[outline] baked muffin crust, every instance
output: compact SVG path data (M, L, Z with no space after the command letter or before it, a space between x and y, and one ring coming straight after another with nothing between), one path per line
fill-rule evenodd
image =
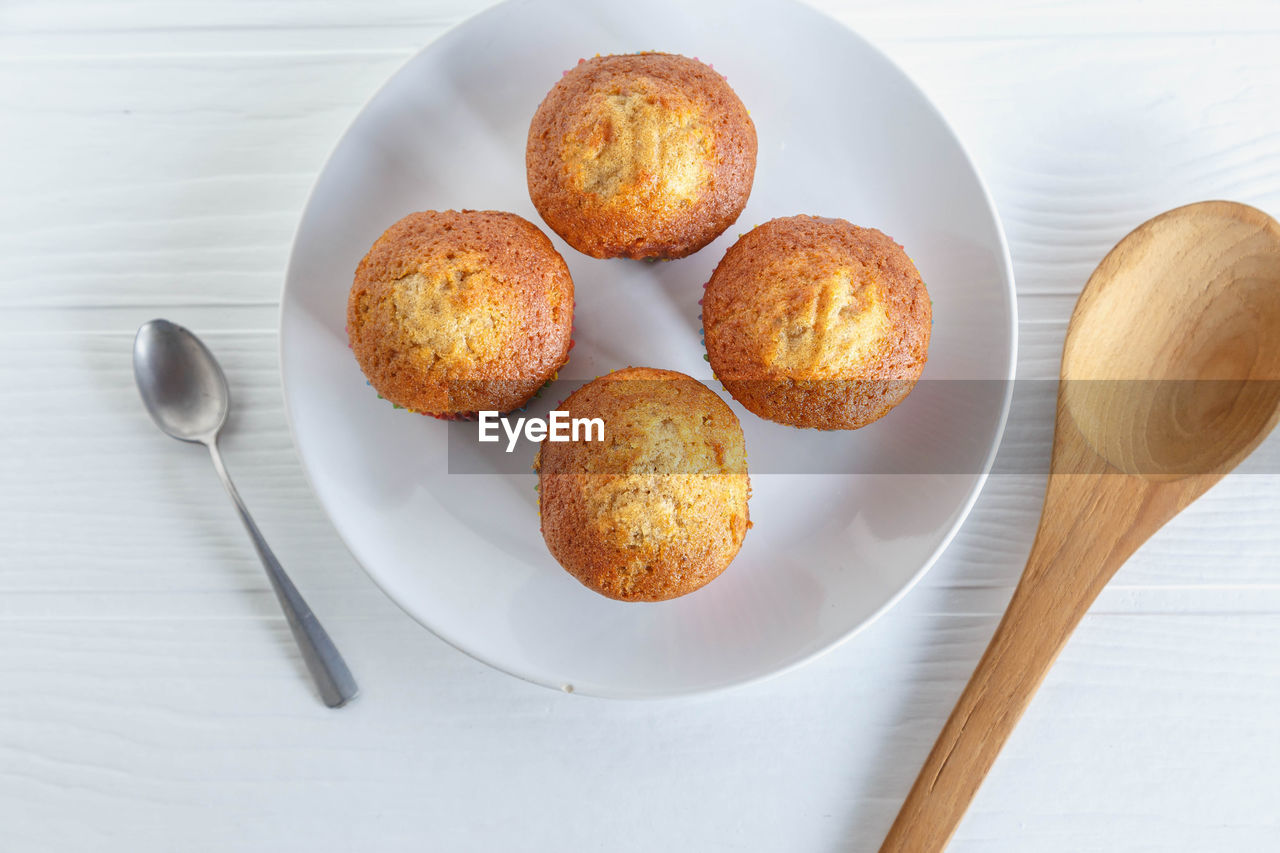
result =
M509 411L523 405L567 361L574 304L573 284L566 265L549 240L535 225L511 213L462 211L412 213L393 225L378 239L358 267L348 301L347 320L351 348L370 383L386 399L410 410L439 415L461 415L483 410Z
M553 87L533 116L525 155L531 199L549 226L576 249L594 257L675 258L697 251L725 230L742 213L752 186L757 148L756 132L747 111L721 75L698 61L672 54L645 53L598 57L580 62Z
M542 534L553 556L584 585L610 598L629 601L655 601L673 598L700 588L722 572L738 552L750 523L747 504L750 492L744 438L737 418L720 397L692 378L678 372L645 368L627 368L597 379L577 390L561 405L574 417L599 417L605 421L604 441L543 442L538 458Z
M840 219L797 216L772 220L746 233L731 247L713 273L703 301L703 321L708 358L716 375L735 398L756 415L785 424L828 429L855 429L880 418L906 397L925 367L931 327L931 304L921 276L900 246L878 230L858 227Z

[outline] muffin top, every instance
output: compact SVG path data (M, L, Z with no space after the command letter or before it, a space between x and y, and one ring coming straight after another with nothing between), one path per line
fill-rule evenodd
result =
M886 380L917 379L927 358L932 308L923 280L901 246L878 230L857 227L844 220L803 216L774 219L743 235L727 252L711 277L703 302L703 319L708 356L718 378L745 380L816 380L837 379Z
M526 153L530 197L548 225L576 249L595 257L680 257L701 249L734 221L745 206L753 180L757 146L755 129L744 106L720 74L696 60L672 54L642 53L598 57L580 62L556 84L533 115Z
M662 601L691 592L718 576L738 552L749 524L747 503L750 492L744 438L736 416L719 396L697 381L676 371L629 367L592 381L572 394L561 407L573 416L603 419L604 441L543 442L536 465L540 475L540 502L543 535L555 559L585 585L615 600Z
M348 303L347 320L351 346L370 383L385 398L408 409L435 414L460 414L486 410L508 411L520 406L567 361L574 304L573 285L566 264L536 225L505 211L415 212L395 223L379 238L358 266Z

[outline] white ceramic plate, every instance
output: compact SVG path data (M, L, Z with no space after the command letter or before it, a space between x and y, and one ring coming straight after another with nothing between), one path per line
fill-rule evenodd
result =
M754 680L799 664L850 636L899 598L935 560L959 527L985 481L1007 414L1016 350L1016 310L1010 262L997 215L976 171L944 119L899 69L856 35L812 10L787 2L648 2L640 15L631 1L516 0L489 10L447 33L405 65L367 105L337 147L317 182L296 237L282 303L281 356L287 408L299 453L317 495L355 557L382 588L411 615L454 646L508 673L558 689L616 697L658 696L709 690ZM527 195L523 153L529 120L550 86L581 57L653 49L698 56L722 72L750 110L758 130L759 152L753 195L737 225L692 258L660 264L589 259L551 235L570 266L577 292L576 347L563 375L584 380L630 364L676 369L711 382L698 332L702 284L738 234L773 217L811 212L880 228L903 244L921 271L934 301L934 326L925 383L879 423L852 433L802 432L763 421L734 404L745 430L752 468L751 530L737 559L721 577L697 593L658 605L607 601L579 585L551 559L540 536L533 474L449 474L444 423L393 409L369 388L348 348L344 325L346 298L357 262L385 228L411 210L458 208L509 210L542 224Z

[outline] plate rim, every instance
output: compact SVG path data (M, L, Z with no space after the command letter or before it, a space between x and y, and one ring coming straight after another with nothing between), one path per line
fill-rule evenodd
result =
M390 84L425 52L483 18L501 15L508 7L526 0L504 0L488 8L462 19L419 48L370 93L329 150L310 187L293 232L277 310L277 358L283 408L291 443L308 487L349 555L369 580L407 616L438 639L477 662L525 682L557 692L619 700L659 700L703 696L758 684L797 670L845 644L878 621L912 591L937 562L964 525L986 485L1003 440L1011 407L1019 352L1019 321L1017 291L1012 259L1003 223L986 181L954 126L915 78L883 50L856 30L824 12L795 0L770 0L775 4L822 18L860 43L863 48L898 71L939 122L973 175L995 226L1006 303L1009 310L1009 352L1000 414L981 470L948 530L913 575L877 609L853 627L821 646L762 673L690 687L638 690L579 688L559 680L546 680L497 662L428 624L369 570L341 526L332 507L316 486L311 465L301 448L285 368L285 312L303 224L323 178L335 156L364 115Z

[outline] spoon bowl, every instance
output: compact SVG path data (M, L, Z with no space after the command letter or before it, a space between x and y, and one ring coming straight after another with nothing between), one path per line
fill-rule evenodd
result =
M1088 282L1073 313L1064 349L1060 392L1082 437L1104 460L1122 472L1149 479L1178 479L1195 474L1224 473L1237 465L1270 432L1280 414L1280 262L1278 223L1259 210L1232 202L1207 202L1174 209L1141 225L1107 255Z
M211 443L226 422L230 403L229 389L220 365L200 339L183 327L164 319L156 319L143 324L136 335L133 356L135 380L145 407L159 428L172 437L188 442Z
M1171 210L1135 229L1108 254L1085 286L1071 319L1064 348L1050 474L1040 523L1028 562L1001 623L920 772L881 849L885 851L937 851L945 847L1014 726L1081 618L1115 572L1143 542L1240 462L1270 433L1280 415L1280 224L1259 210L1232 202L1206 202Z

